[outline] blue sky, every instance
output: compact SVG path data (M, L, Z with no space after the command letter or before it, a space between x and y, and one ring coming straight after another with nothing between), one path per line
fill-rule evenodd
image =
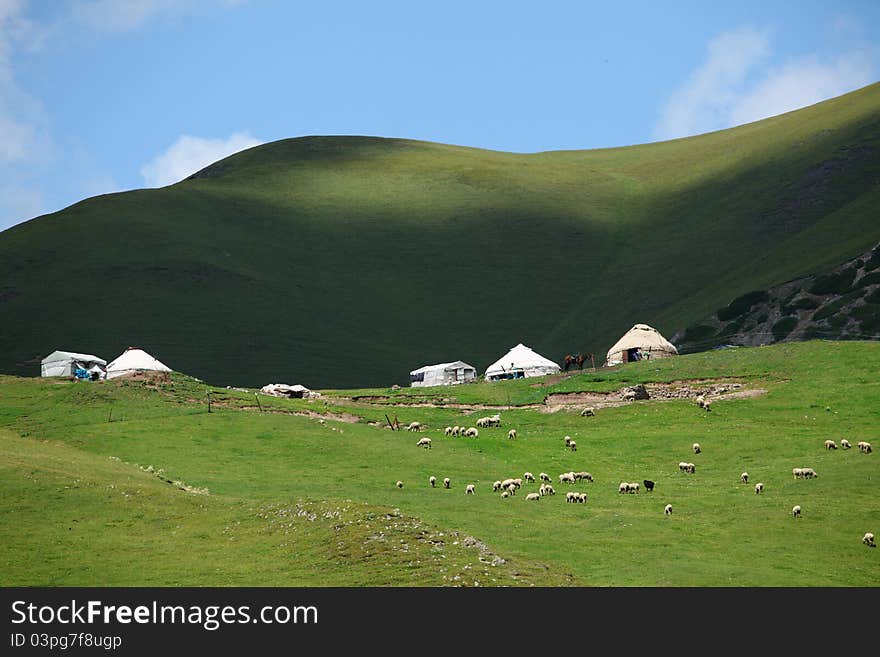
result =
M0 0L0 230L97 194L170 184L237 150L273 140L315 134L354 134L409 138L515 152L613 147L697 134L730 127L812 104L880 80L880 1L605 2L575 1L368 2L273 0Z

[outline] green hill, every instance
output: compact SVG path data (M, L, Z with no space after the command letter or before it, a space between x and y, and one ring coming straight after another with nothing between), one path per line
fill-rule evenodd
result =
M0 372L32 376L39 372L39 359L57 348L114 357L129 345L139 345L173 368L221 385L262 385L272 382L302 383L310 387L384 386L407 382L407 372L424 364L462 359L482 369L519 341L558 361L568 352L591 351L600 355L635 322L649 323L668 336L695 323L739 295L830 268L880 242L880 83L801 110L729 130L667 142L611 149L515 154L396 139L319 136L277 141L230 156L172 187L99 196L0 232Z
M88 384L59 379L0 377L0 586L556 586L875 587L880 585L879 551L862 544L863 534L880 530L878 455L857 450L858 441L877 443L880 343L810 341L706 352L536 380L469 384L455 387L367 391L357 400L346 390L327 390L319 400L291 400L214 387L176 373L168 381L119 379ZM493 481L526 475L549 473L556 494L527 500L541 482L526 482L511 498L492 491ZM475 426L478 418L498 412L503 426L480 429L477 438L445 436L445 426ZM616 391L633 384L644 384L650 399L623 403ZM426 425L421 433L388 430L385 415ZM654 492L621 495L618 483L655 481ZM591 473L592 479L564 485L557 476L570 471ZM813 467L816 479L792 477L795 467ZM586 503L566 504L566 492L586 492ZM451 479L450 489L429 486L429 476ZM708 413L693 403L700 393L713 402ZM586 396L596 411L591 418L580 413ZM693 474L680 471L682 460L696 464ZM433 439L430 450L415 445L424 436ZM564 436L575 439L577 451L564 448ZM794 504L802 506L801 519L791 517ZM209 389L213 400L210 413L204 400ZM840 449L823 448L830 437Z

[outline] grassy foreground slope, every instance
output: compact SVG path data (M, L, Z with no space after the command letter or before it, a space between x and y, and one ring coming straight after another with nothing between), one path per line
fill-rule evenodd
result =
M252 392L214 389L212 412L207 412L205 384L177 375L167 385L136 381L89 384L8 377L0 379L0 468L0 560L3 584L400 585L779 586L880 586L879 552L861 544L862 534L880 529L880 509L875 501L880 472L876 453L823 449L825 438L872 441L878 447L880 344L808 342L704 353L580 374L558 381L480 384L419 392L445 405L416 406L406 393L374 405L340 391L313 402L260 398L259 408ZM643 401L598 409L595 418L582 417L577 409L549 412L539 399L550 392L606 391L637 382L681 382L698 387L710 379L739 382L755 396L716 400L708 414L688 399ZM491 492L492 481L526 472L551 474L558 495L526 501L535 483L506 500ZM481 430L477 439L446 438L442 427L474 423L485 411L474 403L496 403L501 394L510 402L501 404L502 428ZM386 413L429 425L421 435L381 428ZM655 492L620 496L618 483L655 480ZM594 483L558 484L559 472L591 471ZM794 480L792 467L813 467L820 476L811 480ZM587 504L565 504L567 490L587 492ZM449 491L427 485L431 474L453 481ZM576 453L562 447L564 434L578 440ZM695 462L694 475L679 472L679 461ZM414 445L424 435L434 440L430 451ZM800 503L804 516L795 521L789 510ZM509 427L519 429L516 441L505 438ZM464 495L465 484L475 483L476 495ZM753 483L764 482L765 492L756 496ZM743 470L752 475L748 486L739 481ZM673 516L664 517L664 504L673 503Z
M129 345L142 346L173 368L218 384L258 386L280 381L317 388L389 385L406 381L409 370L427 363L463 359L482 369L521 340L556 361L570 351L593 351L599 356L635 322L648 322L668 335L703 318L738 295L831 267L880 241L875 209L880 201L880 83L804 109L737 128L686 139L622 148L516 154L405 140L368 137L308 137L278 141L232 155L174 186L95 197L0 233L0 312L7 319L0 331L0 372L30 376L39 373L39 359L58 348L114 357Z

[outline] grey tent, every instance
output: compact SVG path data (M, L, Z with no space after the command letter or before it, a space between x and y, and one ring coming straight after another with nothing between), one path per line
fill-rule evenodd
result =
M58 376L65 377L74 376L76 369L82 369L92 373L98 371L98 378L105 378L107 361L93 355L59 350L53 352L43 359L41 363L41 377L53 377Z

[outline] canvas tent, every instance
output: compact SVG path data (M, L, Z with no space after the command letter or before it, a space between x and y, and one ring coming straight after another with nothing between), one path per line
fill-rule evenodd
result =
M556 373L562 371L559 365L535 352L530 348L520 343L514 347L486 369L485 378L490 381L494 380L533 377Z
M45 377L62 376L75 376L77 369L86 370L91 378L93 372L97 372L97 378L106 378L105 369L107 361L96 356L88 354L56 350L50 354L41 361L41 376Z
M410 372L410 379L411 387L421 387L458 384L475 380L476 376L476 368L462 361L424 366Z
M150 371L167 372L171 372L172 370L149 354L137 347L129 347L122 354L107 365L107 378L114 378L127 375L138 372Z
M679 354L676 347L654 328L645 324L636 324L608 350L606 357L606 366L611 366L643 358L647 359L674 356Z

